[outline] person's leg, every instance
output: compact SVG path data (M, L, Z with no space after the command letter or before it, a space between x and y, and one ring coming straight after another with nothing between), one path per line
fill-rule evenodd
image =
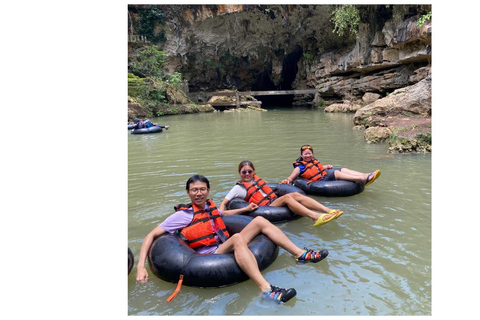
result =
M293 257L298 258L306 251L300 248L293 243L281 230L266 219L262 217L258 216L251 221L239 234L243 237L243 239L247 245L252 241L254 237L261 233L265 235L277 245L282 248L289 252ZM217 253L224 253L233 251L233 246L229 244L229 241L233 236L223 244L217 251Z
M338 170L334 171L336 181L337 180L345 180L357 182L357 181L361 182L365 182L368 176L368 174L361 173L356 171L345 168L340 169L342 170Z
M290 193L290 196L294 198L293 199L309 209L314 210L320 211L325 213L329 213L332 209L325 206L319 202L307 196L301 194L297 192L293 192L295 193Z
M239 266L254 282L263 292L268 292L271 287L269 283L265 280L259 269L257 262L253 254L248 247L248 243L244 237L239 233L231 236L227 241L223 243L217 251L216 254L220 254L233 252L234 254L235 260Z
M332 220L337 213L326 207L317 202L317 204L314 204L305 199L301 198L303 202L307 202L308 205L311 205L321 211L326 212L332 212L328 214L321 214L310 209L294 198L301 196L299 193L289 193L278 198L271 203L270 206L279 207L287 206L293 213L311 218L316 223L320 218L324 221ZM307 196L303 198L308 198Z

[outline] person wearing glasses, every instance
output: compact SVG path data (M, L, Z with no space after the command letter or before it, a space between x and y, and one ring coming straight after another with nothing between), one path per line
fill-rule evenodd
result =
M295 288L286 289L271 285L261 274L255 257L247 246L253 238L261 233L271 239L275 244L289 252L300 263L312 262L317 263L328 256L328 250L324 249L318 252L307 249L303 250L297 246L277 227L262 217L256 217L240 232L230 236L219 230L225 229L221 217L253 210L257 207L252 203L248 207L232 210L218 210L212 200L208 198L210 190L210 183L206 177L199 175L194 175L187 180L186 187L187 193L192 203L184 207L170 216L146 236L141 247L137 269L136 280L141 283L146 283L148 279L148 273L145 267L145 261L149 250L155 238L167 232L172 233L179 231L187 240L188 244L199 254L222 254L234 252L234 258L239 266L255 283L261 290L265 299L280 302L285 302L296 296ZM210 238L208 242L195 243ZM204 219L208 222L198 223ZM213 226L221 225L219 229ZM197 215L202 215L197 219Z
M327 165L323 166L313 155L313 149L311 145L303 145L300 150L301 156L293 163L294 169L290 176L282 181L282 183L290 184L298 177L306 179L308 183L319 181L346 180L356 182L364 182L366 187L374 181L380 176L381 172L380 169L370 173L363 173L346 168L334 169L332 165Z
M220 205L220 209L223 210L233 198L238 198L250 203L253 203L259 206L265 206L282 207L286 206L295 214L311 218L316 228L337 218L344 213L343 211L332 209L327 207L313 199L296 192L289 193L279 197L275 193L271 188L266 185L266 182L256 175L253 163L249 160L245 160L240 163L238 167L238 171L241 179L228 193ZM319 211L324 213L316 212Z

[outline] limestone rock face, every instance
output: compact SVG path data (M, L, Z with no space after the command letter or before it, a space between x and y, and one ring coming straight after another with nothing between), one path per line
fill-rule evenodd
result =
M431 78L430 76L416 84L411 86L396 90L383 99L380 99L358 110L355 115L354 120L355 124L368 124L371 118L376 116L397 115L401 115L410 116L414 115L422 117L429 117L431 114Z

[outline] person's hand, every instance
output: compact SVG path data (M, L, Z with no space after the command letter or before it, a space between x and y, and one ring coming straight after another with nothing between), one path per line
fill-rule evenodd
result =
M136 280L141 283L146 283L148 279L148 273L145 267L138 267L137 265L137 273Z
M282 179L281 184L290 184L291 182L288 178L283 180Z
M332 169L334 167L332 165L328 165L325 167L328 171L328 169Z
M248 211L253 211L257 209L258 207L258 205L254 203L249 203L249 205L247 207Z

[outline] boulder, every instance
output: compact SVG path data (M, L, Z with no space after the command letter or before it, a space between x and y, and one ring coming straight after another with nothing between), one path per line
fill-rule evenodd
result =
M362 100L365 105L367 105L374 102L380 98L381 98L381 95L376 93L367 92L363 95Z
M343 103L335 103L325 108L325 112L338 112L353 113L360 109L361 105L350 102L352 101L344 100Z
M388 115L393 116L403 115L407 117L413 116L424 117L429 117L431 114L431 76L428 76L427 78L411 86L395 90L395 91L384 98L376 101L358 110L355 114L354 119L354 123L358 125L364 125L365 127L374 126Z
M377 143L389 139L392 133L391 129L387 127L370 127L365 130L364 134L365 140L369 143Z

